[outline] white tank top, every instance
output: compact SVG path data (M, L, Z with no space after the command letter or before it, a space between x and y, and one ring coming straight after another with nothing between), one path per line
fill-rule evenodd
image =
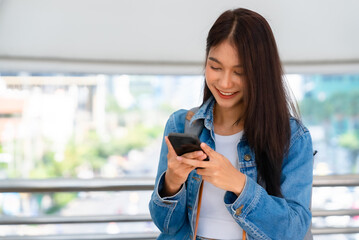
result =
M202 197L201 210L199 218L197 234L199 236L208 238L232 240L238 240L242 239L242 229L235 221L226 208L224 202L224 198L225 190L216 187L210 183L204 181ZM223 136L215 134L215 141L216 151L229 159L233 166L238 169L238 159L237 146L243 134L243 131L229 136Z

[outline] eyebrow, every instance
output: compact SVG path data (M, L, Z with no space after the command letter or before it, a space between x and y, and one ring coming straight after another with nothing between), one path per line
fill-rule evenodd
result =
M218 59L211 57L208 58L208 59L213 61L217 63L222 65L222 64ZM240 65L236 65L233 67L243 67L243 65L239 64Z

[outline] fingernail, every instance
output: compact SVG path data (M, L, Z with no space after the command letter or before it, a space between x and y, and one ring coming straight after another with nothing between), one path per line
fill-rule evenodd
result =
M178 156L175 158L180 161L182 160L182 157Z

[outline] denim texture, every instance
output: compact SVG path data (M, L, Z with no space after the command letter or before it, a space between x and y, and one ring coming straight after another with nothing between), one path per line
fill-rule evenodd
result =
M247 233L247 239L259 239L302 240L307 232L311 222L311 214L310 207L313 176L313 153L311 137L307 128L297 119L290 118L291 134L289 152L283 160L281 180L281 188L284 198L276 197L268 194L263 185L257 182L257 171L254 152L249 146L244 134L238 146L239 164L240 171L246 175L246 182L242 193L238 196L231 192L227 191L224 196L223 203L233 218ZM195 170L192 171L178 193L173 196L162 198L159 194L163 187L164 175L167 168L167 147L163 139L155 185L149 204L150 213L154 222L161 232L158 239L172 239L176 240L193 239L193 235L197 210L198 194L202 178ZM192 118L190 123L200 118L204 119L204 128L199 139L215 150L213 124L213 108L215 100L211 98L204 104ZM178 110L169 117L163 135L167 136L170 132L183 132L187 110Z

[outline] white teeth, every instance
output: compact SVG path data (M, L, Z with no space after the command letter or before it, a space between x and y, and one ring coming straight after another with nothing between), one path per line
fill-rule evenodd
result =
M227 93L220 91L219 91L222 95L229 96L235 94L233 93Z

